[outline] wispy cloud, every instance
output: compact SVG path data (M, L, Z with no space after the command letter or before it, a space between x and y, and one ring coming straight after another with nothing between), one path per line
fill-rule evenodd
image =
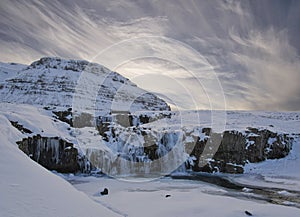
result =
M228 109L254 109L299 110L300 106L299 70L300 32L298 26L300 1L241 1L237 0L187 1L176 0L164 1L62 1L55 0L49 1L14 1L4 0L0 2L1 7L0 20L1 27L0 32L1 61L28 63L43 56L59 56L67 58L80 58L95 61L113 69L131 78L142 87L165 96L182 108L223 108L225 104L220 93L223 87ZM132 39L132 43L124 41Z
M243 91L246 96L248 101L253 103L252 107L255 108L260 104L260 109L290 109L298 104L298 108L300 108L300 88L299 84L300 78L300 66L299 57L295 48L288 43L286 31L278 32L271 28L265 31L252 31L247 38L240 38L235 41L241 45L242 50L238 53L233 52L232 57L245 68L245 74L247 79L239 81L241 86L246 87Z

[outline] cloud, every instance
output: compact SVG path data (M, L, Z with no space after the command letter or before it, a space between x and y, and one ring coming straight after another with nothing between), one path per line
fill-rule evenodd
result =
M208 78L203 77L202 81L198 80L192 72L174 62L171 62L167 59L160 59L152 57L150 58L144 58L131 61L119 66L116 70L127 75L128 78L140 86L149 91L159 95L163 98L175 108L178 109L203 109L211 107L210 100L215 101L208 98L213 98L213 95L209 96L206 92L208 86L202 86L203 80L208 81Z
M99 31L102 25L106 25L100 22L96 23L92 20L76 5L69 8L58 1L26 1L26 4L22 1L1 1L1 36L0 46L10 53L2 52L0 58L4 61L24 58L23 62L29 63L27 59L33 60L38 58L42 55L57 56L68 58L87 58L96 53L101 49L105 48L107 44L113 44L112 37L105 31ZM18 52L21 50L28 50L28 53ZM14 49L10 48L14 45Z
M290 109L290 103L292 103L294 108L300 108L300 88L299 83L300 79L300 75L299 71L300 67L299 57L295 48L288 43L286 31L278 32L271 28L263 32L252 31L247 38L240 38L235 41L241 45L242 50L238 53L232 53L233 59L235 60L245 67L245 73L248 79L241 81L240 85L245 87L244 91L244 95L247 95L247 99L255 103L251 106L254 108L259 104L261 109Z
M300 1L241 1L237 0L185 1L181 0L151 1L128 0L122 1L94 1L90 0L44 1L29 0L25 2L16 0L14 1L4 0L0 2L0 48L0 61L28 63L43 56L58 56L66 58L85 59L95 61L119 72L128 77L135 77L139 86L166 96L182 108L218 108L243 109L300 110L299 90L299 44L300 32L298 26ZM165 90L159 79L166 81L167 76L173 85L166 85ZM226 96L226 106L222 97ZM151 83L146 82L150 79Z

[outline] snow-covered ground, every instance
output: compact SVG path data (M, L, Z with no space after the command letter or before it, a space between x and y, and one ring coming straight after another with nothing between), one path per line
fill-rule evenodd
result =
M17 148L16 142L26 136L13 127L9 121L17 121L25 127L45 136L59 136L69 141L76 142L76 138L73 136L74 130L68 130L68 124L58 121L54 121L51 112L35 106L6 103L0 103L0 148L1 152L0 165L1 182L0 189L0 216L121 216L230 216L246 216L245 211L251 212L255 216L300 216L299 204L294 196L299 196L300 179L299 168L300 143L299 139L295 141L292 151L286 158L278 160L268 160L262 163L247 165L245 175L225 175L224 177L235 183L247 186L241 191L225 188L200 181L184 180L176 180L169 178L165 178L149 181L134 178L124 181L102 177L86 177L70 175L58 176L48 171L30 159ZM247 126L266 127L274 131L292 133L300 133L299 112L226 112L226 128L243 130ZM276 198L281 196L281 205L267 202L268 195L261 195L254 191L259 188L269 188L276 192ZM176 114L174 119L160 121L170 126L174 125L180 120L192 124L194 120L190 120L190 112L184 112ZM205 126L210 120L208 111L200 111L201 125ZM93 141L91 128L83 128L81 132L89 141ZM109 194L105 196L100 196L99 192L105 188L109 188ZM161 127L156 121L156 128ZM290 197L292 201L285 199Z
M149 127L159 128L166 128L171 127L173 128L201 126L204 127L212 127L213 131L218 132L218 131L222 132L225 130L235 130L244 131L248 127L260 128L264 129L268 129L273 132L290 133L300 133L300 112L283 112L261 111L228 111L216 110L217 111L204 110L194 111L186 110L175 112L171 119L164 119L148 124Z
M251 212L254 216L299 216L300 212L299 208L271 204L264 201L246 198L253 193L247 193L234 194L230 190L198 181L182 180L174 180L170 178L165 178L148 182L141 182L133 178L132 182L126 182L114 179L89 177L72 177L65 177L79 190L84 192L100 204L117 213L121 216L162 216L166 217L181 216L218 216L222 217L226 216L231 217L246 216L245 211ZM109 188L109 194L101 197L100 192L105 188Z
M235 181L243 184L256 185L268 187L272 186L273 187L287 189L285 190L299 191L300 187L300 172L299 168L300 164L300 138L297 138L290 153L287 157L280 159L268 160L263 162L252 164L246 164L244 170L245 168L245 174L241 175L232 176L232 179Z
M218 174L209 176L213 179L214 176L223 178L238 186L246 186L239 190L223 187L205 182L185 179L179 180L166 177L155 180L144 182L144 180L133 177L125 181L113 179L105 177L88 177L64 176L65 179L70 181L77 189L84 192L96 201L111 210L123 216L213 216L227 217L246 216L245 210L256 216L300 216L300 190L300 175L299 171L300 161L299 155L300 151L300 141L296 140L292 151L286 158L274 160L268 160L262 163L250 164L247 165L245 174L237 175L230 175ZM109 188L109 195L105 196L101 196L99 192L105 188Z
M98 204L82 192L77 191L66 181L47 170L33 161L20 150L18 148L14 142L22 136L21 133L13 127L5 116L1 114L0 119L1 130L0 133L0 149L1 153L0 162L0 172L1 176L0 181L0 216L5 217L18 217L22 216L27 217L67 216L71 217L94 216L118 216L113 212Z

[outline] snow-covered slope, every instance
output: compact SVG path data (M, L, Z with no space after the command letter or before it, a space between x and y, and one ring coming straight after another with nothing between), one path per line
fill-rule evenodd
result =
M115 72L113 72L101 65L81 60L65 60L58 58L45 57L33 63L29 66L25 68L18 65L12 69L12 65L2 63L0 69L1 72L0 77L1 85L0 98L2 102L10 102L46 106L51 106L73 108L91 113L98 111L110 112L112 110L132 111L143 110L168 110L169 108L165 102L156 96L139 88L132 82ZM15 69L21 69L19 72Z
M0 193L1 197L0 210L0 216L7 217L17 217L22 216L26 217L55 216L59 217L68 216L72 217L93 216L118 216L112 212L91 200L88 196L76 190L68 183L45 169L33 161L18 149L14 141L20 139L22 136L20 132L13 128L6 117L0 114L0 124L1 128L0 135L0 149L1 153L0 162Z
M2 82L17 75L23 69L27 67L26 65L13 63L1 63L0 61L0 81Z

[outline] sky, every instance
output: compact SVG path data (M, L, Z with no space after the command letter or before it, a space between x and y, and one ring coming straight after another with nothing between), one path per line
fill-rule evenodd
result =
M254 0L250 1L226 0L148 0L112 0L108 1L100 0L43 0L1 0L0 5L0 61L28 64L44 56L54 56L75 59L83 59L101 64L129 78L139 86L166 99L173 109L217 109L250 110L300 110L300 0Z

